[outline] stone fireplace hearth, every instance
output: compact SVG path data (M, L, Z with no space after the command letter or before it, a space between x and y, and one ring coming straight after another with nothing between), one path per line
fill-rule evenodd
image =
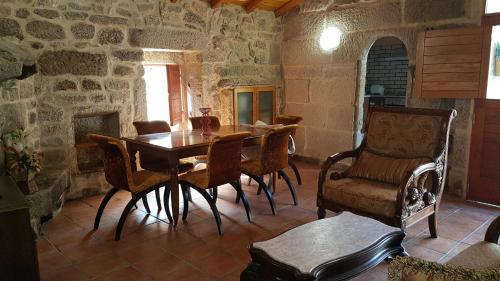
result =
M119 115L117 112L114 113L97 114L85 116L75 116L73 123L75 139L75 149L76 173L81 174L97 172L101 172L103 168L103 154L96 144L89 141L86 135L90 133L100 134L118 138L120 137L120 132Z

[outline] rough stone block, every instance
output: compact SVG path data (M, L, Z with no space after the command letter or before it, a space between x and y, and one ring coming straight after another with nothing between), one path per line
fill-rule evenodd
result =
M112 79L105 82L105 89L108 90L122 90L129 89L130 87L129 82L125 80L122 80Z
M354 119L354 106L337 106L329 108L328 113L327 128L338 131L344 131L349 133L353 133Z
M122 65L118 65L114 67L113 71L113 75L121 77L133 76L135 73L134 69L131 67Z
M19 62L3 62L1 63L0 64L0 81L1 81L18 77L21 75L22 71L23 64Z
M329 156L336 153L354 149L353 148L353 136L352 131L348 133L318 128L310 127L306 129L306 143L305 154L309 156L323 161Z
M59 17L59 13L57 10L45 9L35 9L33 12L33 13L45 18L50 19L54 19Z
M141 50L115 50L112 52L112 56L122 61L140 62L144 60L144 52Z
M91 23L106 25L127 25L128 23L128 19L119 17L113 17L102 15L91 15L89 19Z
M288 65L316 65L331 64L331 54L322 50L319 45L319 41L316 39L309 39L307 40L292 40L284 41L283 44L282 49L287 51L282 54L283 64Z
M322 67L316 66L306 65L296 66L292 66L284 65L283 69L284 73L284 78L287 79L304 79L317 77L321 77L322 73Z
M363 31L393 27L400 27L402 17L401 14L401 5L399 1L380 1L376 3L367 5L360 5L353 8L347 8L337 12L329 12L327 18L327 24L333 24L346 33L357 31ZM407 1L404 3L412 2L416 2L414 1Z
M208 41L207 36L203 33L192 31L162 28L164 29L137 29L133 28L129 30L129 42L131 46L145 48L171 49L176 50L201 50L206 48Z
M27 124L26 107L22 104L16 103L18 104L0 104L0 112L3 114L0 114L0 127L1 133L9 132L21 128L26 128Z
M10 36L14 36L20 39L22 39L23 38L20 26L18 22L12 19L0 18L0 37Z
M88 91L102 90L102 86L101 86L100 82L93 80L89 79L85 79L81 81L82 85L82 89Z
M95 32L95 28L93 25L82 23L76 23L71 26L71 32L72 32L75 39L83 40L92 39L94 36Z
M27 18L30 14L31 13L27 10L29 9L23 8L21 8L16 11L16 17L24 19Z
M285 113L289 115L294 115L304 117L301 123L301 126L307 127L326 128L326 125L328 117L328 106L322 104L300 103L286 103Z
M405 1L404 20L409 23L423 22L457 18L466 17L466 5L469 2L465 0L442 0L438 1L432 0L414 0L410 1Z
M291 16L287 16L284 23L284 40L295 39L318 38L325 26L325 22L326 14L314 12L315 13L302 13Z
M331 105L338 105L349 106L353 105L355 100L356 94L356 76L352 77L346 78L322 79L312 79L310 87L310 96L311 102L316 103L321 103Z
M64 113L62 109L61 108L57 108L46 104L40 106L38 113L38 117L39 121L44 122L61 122L63 119Z
M74 51L62 50L64 51L47 51L41 54L38 61L39 63L40 70L42 74L52 76L64 74L83 75L87 75L106 76L108 67L107 64L107 58L105 54L98 54Z
M84 20L89 16L87 13L83 12L68 11L63 13L65 19L70 20Z
M192 26L197 27L203 29L206 27L206 23L204 19L201 16L190 11L188 11L184 14L183 18L184 22L185 22L187 27Z
M73 90L77 90L77 86L76 83L70 80L64 80L57 82L54 87L54 91L62 91Z
M299 103L307 103L310 101L309 96L309 90L310 80L305 80L291 79L285 81L285 90L286 102Z
M36 20L29 22L26 26L26 31L33 36L40 39L49 40L53 40L64 39L65 35L63 27L60 25L45 21L40 21Z
M100 31L98 35L98 40L99 44L104 45L108 44L115 45L122 43L124 39L124 35L122 31L118 29L114 28L108 28Z

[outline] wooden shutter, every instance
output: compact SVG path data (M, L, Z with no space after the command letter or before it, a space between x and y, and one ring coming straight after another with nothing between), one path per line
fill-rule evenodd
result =
M465 28L463 29L433 30L420 33L418 40L414 95L418 97L427 98L478 98L485 95L481 90L481 80L482 70L487 72L487 66L488 62L483 62L483 28ZM486 67L482 67L484 63Z
M182 95L180 73L180 69L179 65L167 65L167 72L169 99L170 122L172 126L182 123Z

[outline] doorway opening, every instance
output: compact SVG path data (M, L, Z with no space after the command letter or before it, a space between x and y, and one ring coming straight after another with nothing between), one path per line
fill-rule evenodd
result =
M406 47L402 41L395 37L383 37L375 41L366 52L361 66L360 83L360 89L358 101L356 129L356 143L358 146L363 138L362 131L366 120L368 109L372 106L386 106L405 107L408 87L408 80L409 59Z

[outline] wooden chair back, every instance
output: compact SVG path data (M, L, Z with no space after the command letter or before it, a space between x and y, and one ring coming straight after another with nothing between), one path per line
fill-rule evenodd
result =
M94 134L88 134L86 138L98 144L104 153L104 167L105 177L108 183L117 188L129 190L130 191L133 186L132 171L129 156L121 141L115 138Z
M202 129L202 125L201 121L203 117L199 116L201 117L190 117L189 119L191 123L193 131L194 130L198 130ZM215 116L209 116L211 122L210 124L210 128L213 130L219 129L221 125L219 119Z
M207 170L209 178L209 186L214 187L236 181L241 177L241 149L243 140L251 135L251 134L247 132L215 137L209 147L208 155Z
M264 174L266 174L281 170L288 166L288 141L290 134L299 126L295 124L271 129L263 138L260 155L261 164Z
M133 122L133 124L137 131L138 135L152 134L156 133L160 133L171 132L171 129L167 122L163 121L135 121L137 122Z
M300 123L303 119L303 118L299 116L287 115L280 115L275 118L275 124L290 125L296 124ZM292 137L296 135L295 134L296 130L293 130L291 134Z

